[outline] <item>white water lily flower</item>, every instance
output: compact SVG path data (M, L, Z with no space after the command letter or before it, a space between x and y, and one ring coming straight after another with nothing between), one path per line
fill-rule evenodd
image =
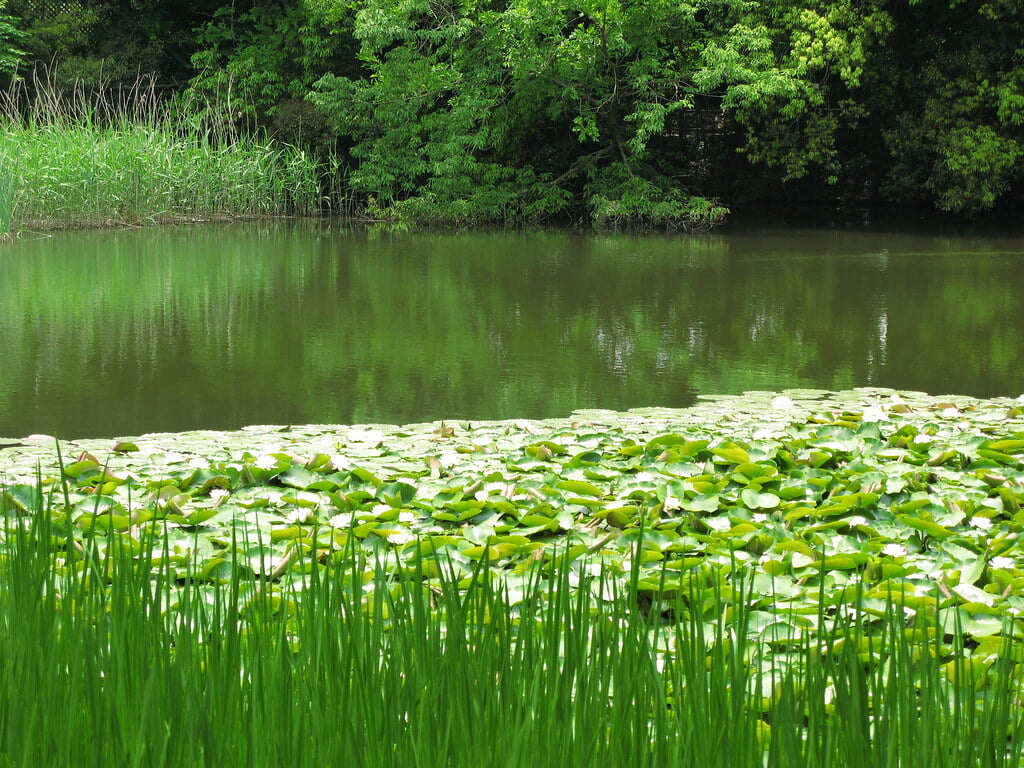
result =
M930 443L934 440L933 436L926 433L920 433L915 435L913 439L913 443L918 445L928 443Z
M794 401L789 397L785 395L780 395L772 399L771 406L776 409L791 409L794 405Z
M415 514L408 510L402 510L399 514L398 521L404 523L408 523L415 522L417 518Z
M364 429L354 428L349 432L348 437L351 442L363 442L378 443L382 441L385 437L384 433L376 429Z
M856 515L848 519L847 524L850 526L861 526L866 525L868 521L864 516L860 515Z
M390 543L401 546L415 540L415 536L405 531L394 530L387 533L386 538Z
M663 509L667 512L682 509L682 501L676 497L670 494L668 494L665 499L663 505Z
M882 554L892 557L903 557L907 555L907 550L903 545L896 543L890 543L883 546L882 550Z
M947 418L952 418L960 415L959 411L955 406L951 406L941 410L939 413L940 416Z
M221 488L214 488L210 491L209 495L214 507L218 507L226 498L230 496L230 492Z
M884 420L886 417L885 411L880 407L876 405L873 405L864 410L862 414L862 422L878 422Z
M990 530L993 526L993 521L989 518L978 516L970 518L970 525L975 528L982 530Z
M1009 569L1014 568L1016 564L1014 560L1011 558L1003 556L996 556L989 561L989 565L994 568L1003 569Z
M453 451L449 451L441 454L438 459L442 468L448 469L458 465L461 460L461 457L459 453Z
M348 529L352 525L354 518L354 513L340 513L333 516L327 521L329 526L336 529Z
M296 524L307 524L313 522L314 518L313 510L310 508L299 507L294 510L288 515L287 520L289 523Z
M276 469L278 462L276 458L270 455L262 455L254 460L253 465L261 469L267 470Z

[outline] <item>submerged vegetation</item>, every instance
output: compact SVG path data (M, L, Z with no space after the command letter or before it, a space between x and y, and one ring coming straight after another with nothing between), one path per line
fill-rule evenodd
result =
M0 453L4 534L0 684L1 751L17 764L97 765L126 754L143 764L319 764L344 758L365 765L523 765L554 754L565 765L1019 765L1024 755L1024 569L1017 542L1024 520L1024 402L857 390L834 396L811 390L706 399L690 410L580 411L570 420L347 427L256 427L234 433L201 432L65 444L62 456L41 436L7 443Z
M126 91L87 92L79 87L70 96L39 80L30 90L21 80L0 96L0 226L4 230L127 224L233 217L315 213L321 204L317 166L305 152L231 127L229 99L215 109L162 104L151 82L139 82ZM212 123L207 116L220 112L225 114Z

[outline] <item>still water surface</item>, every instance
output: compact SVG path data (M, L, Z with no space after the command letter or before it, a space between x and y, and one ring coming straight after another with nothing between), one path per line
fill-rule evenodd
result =
M563 232L445 235L375 234L306 222L220 225L29 235L0 249L0 436L45 432L69 438L275 423L350 423L563 416L575 409L691 405L698 394L808 387L827 389L878 386L979 396L1018 395L1024 390L1024 238L767 228L703 236L587 236Z

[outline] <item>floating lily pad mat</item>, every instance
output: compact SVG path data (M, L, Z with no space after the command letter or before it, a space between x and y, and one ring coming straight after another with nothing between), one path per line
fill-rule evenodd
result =
M702 589L727 590L741 572L755 599L747 631L765 641L807 639L854 601L867 618L896 604L912 625L967 636L978 653L1024 634L1024 563L1018 543L1024 520L1024 397L987 400L875 389L837 393L807 390L703 398L691 409L582 410L565 419L387 425L255 426L232 432L189 432L61 443L42 436L0 440L0 497L7 514L29 514L40 478L53 515L86 536L96 532L130 547L147 541L184 576L217 584L241 568L251 580L302 580L311 568L339 567L344 553L366 553L369 568L404 568L423 554L440 555L456 575L468 576L484 563L515 600L516 585L557 557L579 574L622 574L653 602Z

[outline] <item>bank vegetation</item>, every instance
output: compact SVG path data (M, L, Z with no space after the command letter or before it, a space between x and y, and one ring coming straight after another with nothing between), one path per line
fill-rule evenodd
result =
M469 3L420 0L203 2L105 0L57 3L5 0L0 6L0 72L28 82L37 65L57 63L60 100L74 103L76 88L129 87L141 75L152 76L168 102L192 104L229 91L241 97L218 118L236 126L258 125L277 141L298 147L320 163L319 194L333 208L376 220L457 225L581 221L607 226L648 225L707 228L734 210L774 203L811 202L836 206L911 205L959 216L1019 209L1024 201L1024 17L1011 2L960 3L955 0L777 0L753 4L737 0L680 4L656 0L621 2L521 0ZM115 198L156 195L155 209L182 207L182 199L236 196L190 177L169 185L175 192L136 192L129 171L97 176ZM152 178L208 166L206 138L177 155L162 146L155 151ZM223 174L245 190L278 150L252 138L239 164ZM37 152L73 166L78 162L63 141L42 137ZM282 201L273 182L241 208L276 209ZM141 137L128 138L127 158L136 157ZM41 204L39 214L49 216L53 202ZM290 192L305 200L303 185ZM9 200L0 213L11 218Z

